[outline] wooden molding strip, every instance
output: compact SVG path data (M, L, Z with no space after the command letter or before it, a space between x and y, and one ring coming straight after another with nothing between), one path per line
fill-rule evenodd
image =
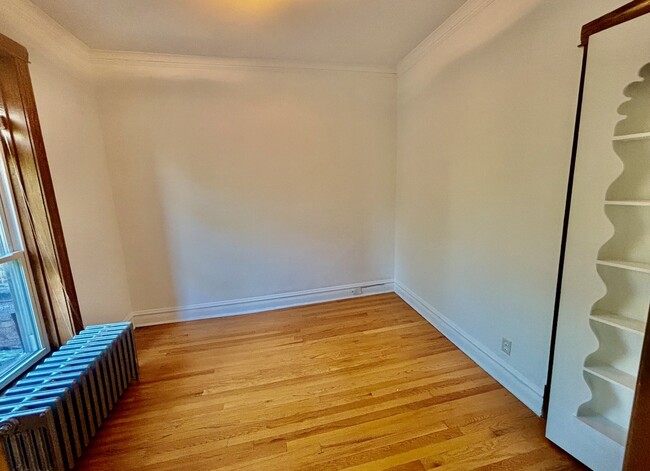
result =
M23 46L2 34L0 34L0 51L1 51L17 59L24 61L28 61L28 53L27 49Z
M585 46L588 43L590 36L597 33L646 14L650 12L650 0L636 0L626 4L619 8L584 25L581 32L581 46Z

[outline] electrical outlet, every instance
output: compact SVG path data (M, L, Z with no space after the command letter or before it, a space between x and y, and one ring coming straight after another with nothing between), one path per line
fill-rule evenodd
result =
M509 356L511 355L512 343L513 342L505 338L502 338L502 345L501 349L503 352Z
M362 287L357 287L352 290L352 294L356 296L359 295L361 295L363 291L362 292Z

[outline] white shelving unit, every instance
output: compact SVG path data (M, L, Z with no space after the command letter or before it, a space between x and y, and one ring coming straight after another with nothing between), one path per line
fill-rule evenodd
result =
M614 441L621 446L625 446L627 435L627 429L616 424L600 415L591 415L586 414L577 418L590 427Z
M585 79L571 190L571 210L568 215L560 294L547 426L547 437L595 471L615 471L622 470L647 323L650 297L650 57L650 15L646 15L591 36L584 74Z
M641 321L610 313L606 311L594 310L590 318L594 321L600 323L633 333L643 335L646 328L646 322Z
M648 290L639 289L639 285L650 284L650 255L644 242L648 235L642 232L650 220L650 201L641 185L650 185L637 177L647 173L640 165L650 165L650 159L640 159L639 155L644 153L638 146L647 146L650 141L650 132L639 132L613 136L613 141L628 143L616 148L618 155L625 164L623 172L609 185L608 195L614 193L617 197L605 199L606 214L614 228L614 234L601 247L596 266L614 268L609 272L599 274L613 300L613 312L599 309L599 301L595 300L589 319L599 343L598 349L586 357L583 370L592 395L591 399L579 407L577 417L585 424L624 447L627 435L628 425L637 381L637 374L641 347L647 320L641 320L643 313L637 311L642 302L630 302L631 298L647 296ZM626 128L635 127L629 120L639 114L633 107L628 116L618 124ZM635 318L620 314L623 310L630 311L632 304ZM639 284L639 276L648 278ZM620 294L610 293L617 290L624 292Z
M615 385L627 388L634 391L636 384L636 376L629 374L609 365L595 365L593 366L585 366L584 370L588 373L596 376Z

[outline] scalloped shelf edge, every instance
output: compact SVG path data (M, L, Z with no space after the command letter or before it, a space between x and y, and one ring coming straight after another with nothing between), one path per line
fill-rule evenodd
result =
M591 365L589 366L584 366L584 371L611 383L634 391L636 387L636 383L637 379L636 376L629 374L609 365Z
M628 141L646 139L650 139L650 132L644 132L642 133L637 133L629 134L614 136L612 140L616 142L617 141Z
M650 274L650 264L646 263L634 262L622 260L597 260L596 264L600 265L623 269L645 273Z
M631 318L600 310L594 310L590 317L593 321L631 332L643 335L646 329L646 322Z
M615 206L625 206L646 207L650 207L650 200L606 200L604 205Z

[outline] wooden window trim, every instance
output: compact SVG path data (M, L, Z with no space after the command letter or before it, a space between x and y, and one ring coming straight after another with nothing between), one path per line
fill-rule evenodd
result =
M51 346L57 348L83 328L78 301L48 163L36 106L28 65L29 58L27 50L23 46L0 34L0 110L5 117L4 127L8 130L7 143L5 150L10 179L24 236L25 247L33 273L37 296Z

